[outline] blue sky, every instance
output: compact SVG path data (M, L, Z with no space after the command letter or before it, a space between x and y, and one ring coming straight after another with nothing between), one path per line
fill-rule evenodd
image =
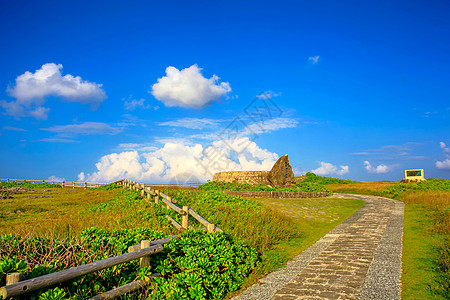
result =
M216 170L268 170L279 156L287 154L297 176L311 170L322 175L366 181L403 179L403 169L424 168L426 177L450 178L450 39L449 3L442 1L319 1L188 1L1 1L0 9L0 177L33 179L62 178L67 180L110 181L126 177L143 182L179 182L208 180ZM247 112L263 105L270 108L271 114L253 120Z

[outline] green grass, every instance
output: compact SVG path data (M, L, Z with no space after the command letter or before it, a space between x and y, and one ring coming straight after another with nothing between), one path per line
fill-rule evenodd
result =
M417 204L413 204L405 206L405 212L402 263L402 299L446 299L441 296L437 295L435 291L438 288L435 283L437 252L433 250L435 236L429 233L429 228L432 223L430 219L424 217L427 213L426 209L423 205Z

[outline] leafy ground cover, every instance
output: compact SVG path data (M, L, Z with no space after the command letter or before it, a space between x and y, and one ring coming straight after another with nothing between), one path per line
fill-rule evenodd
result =
M228 293L239 289L246 276L254 269L258 262L258 254L253 248L232 240L223 233L207 234L202 231L185 231L179 240L172 240L164 246L163 251L152 256L150 267L140 268L138 260L133 261L88 275L45 289L26 295L32 299L84 299L138 279L145 280L154 272L159 272L163 277L154 279L151 289L128 295L127 298L135 297L157 299L221 299ZM77 238L67 239L24 239L13 234L2 236L0 240L1 257L0 264L0 284L5 285L5 273L19 271L31 278L109 257L126 253L129 246L139 243L143 239L155 240L165 236L160 232L147 228L125 229L110 231L92 227L82 231Z
M212 181L214 182L209 182L198 187L198 190L207 191L222 191L226 190L233 191L280 191L303 192L324 192L328 195L332 195L331 191L324 187L322 184L314 182L299 182L295 183L292 187L282 187L276 186L274 187L262 184L255 185L251 185L246 183L233 183L217 181Z
M440 179L426 179L428 180L416 183L383 182L351 184L331 184L326 187L333 191L339 192L376 195L389 197L405 202L405 215L403 245L402 295L403 299L450 299L450 180Z

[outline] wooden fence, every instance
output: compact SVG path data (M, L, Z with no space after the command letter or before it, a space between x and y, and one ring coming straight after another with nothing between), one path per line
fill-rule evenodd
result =
M0 179L0 182L4 182L29 183L40 183L57 184L64 188L67 187L75 189L76 188L82 188L86 189L89 188L98 187L104 185L111 184L109 183L103 183L81 182L68 181L50 180L37 180L17 179Z
M69 181L47 180L13 179L0 179L0 182L10 182L27 183L25 182L32 183L43 183L58 184L63 187L82 188L88 189L86 188L98 187L104 185L111 184L109 183L103 183L81 182ZM167 187L176 188L197 187L205 183L144 183L145 186L152 187Z
M163 245L174 239L178 239L179 235L174 235L163 239L151 241L144 240L139 244L128 247L128 253L57 272L26 280L22 274L16 273L7 274L6 282L6 286L0 288L0 295L5 299L12 297L17 300L20 295L44 288L91 273L107 268L137 259L140 259L140 267L146 267L150 265L150 255L163 251ZM202 229L208 232L222 231L222 230L202 217L188 206L181 208L174 204L178 201L158 190L155 190L148 186L125 179L114 182L124 188L128 188L133 190L140 191L141 196L149 201L153 196L155 203L164 203L168 209L173 209L182 216L182 225L168 215L166 216L178 230L184 230L190 228L194 228L189 223L189 215L191 216L204 226ZM149 285L151 281L137 280L125 285L95 296L89 299L109 299L117 297ZM51 183L51 181L0 179L0 181L15 182ZM148 278L160 277L160 273L154 273ZM94 183L98 185L103 185L106 183Z
M170 220L175 227L180 230L186 229L193 228L189 223L189 215L191 216L203 225L204 225L207 232L222 231L221 229L216 226L205 219L192 209L188 206L184 206L181 208L176 205L177 200L169 196L158 190L155 190L148 186L125 179L118 181L114 183L120 185L124 188L129 188L133 190L140 191L142 197L147 198L149 201L153 196L155 203L160 203L160 201L167 205L167 209L172 209L182 216L182 224L179 223L171 217L167 215L166 218Z
M162 245L167 243L172 239L177 239L179 236L172 236L167 238L153 241L143 240L140 245L130 247L128 253L94 262L76 267L45 275L23 281L23 275L19 273L7 274L7 285L0 289L0 294L5 300L13 296L17 300L17 296L70 280L75 278L107 268L137 259L140 259L140 267L145 267L150 266L150 257L151 255L162 251L163 247ZM114 298L148 285L150 281L138 280L127 284L91 298L92 299L101 299ZM149 277L160 277L160 274L156 273Z

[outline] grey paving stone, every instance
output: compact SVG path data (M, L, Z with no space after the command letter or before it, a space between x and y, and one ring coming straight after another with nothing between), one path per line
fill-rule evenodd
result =
M367 204L323 237L313 245L296 257L284 267L268 275L233 299L256 299L260 300L269 299L398 299L400 295L400 280L404 206L401 202L386 198L361 195L336 194L332 197L347 198L354 198L364 200Z

